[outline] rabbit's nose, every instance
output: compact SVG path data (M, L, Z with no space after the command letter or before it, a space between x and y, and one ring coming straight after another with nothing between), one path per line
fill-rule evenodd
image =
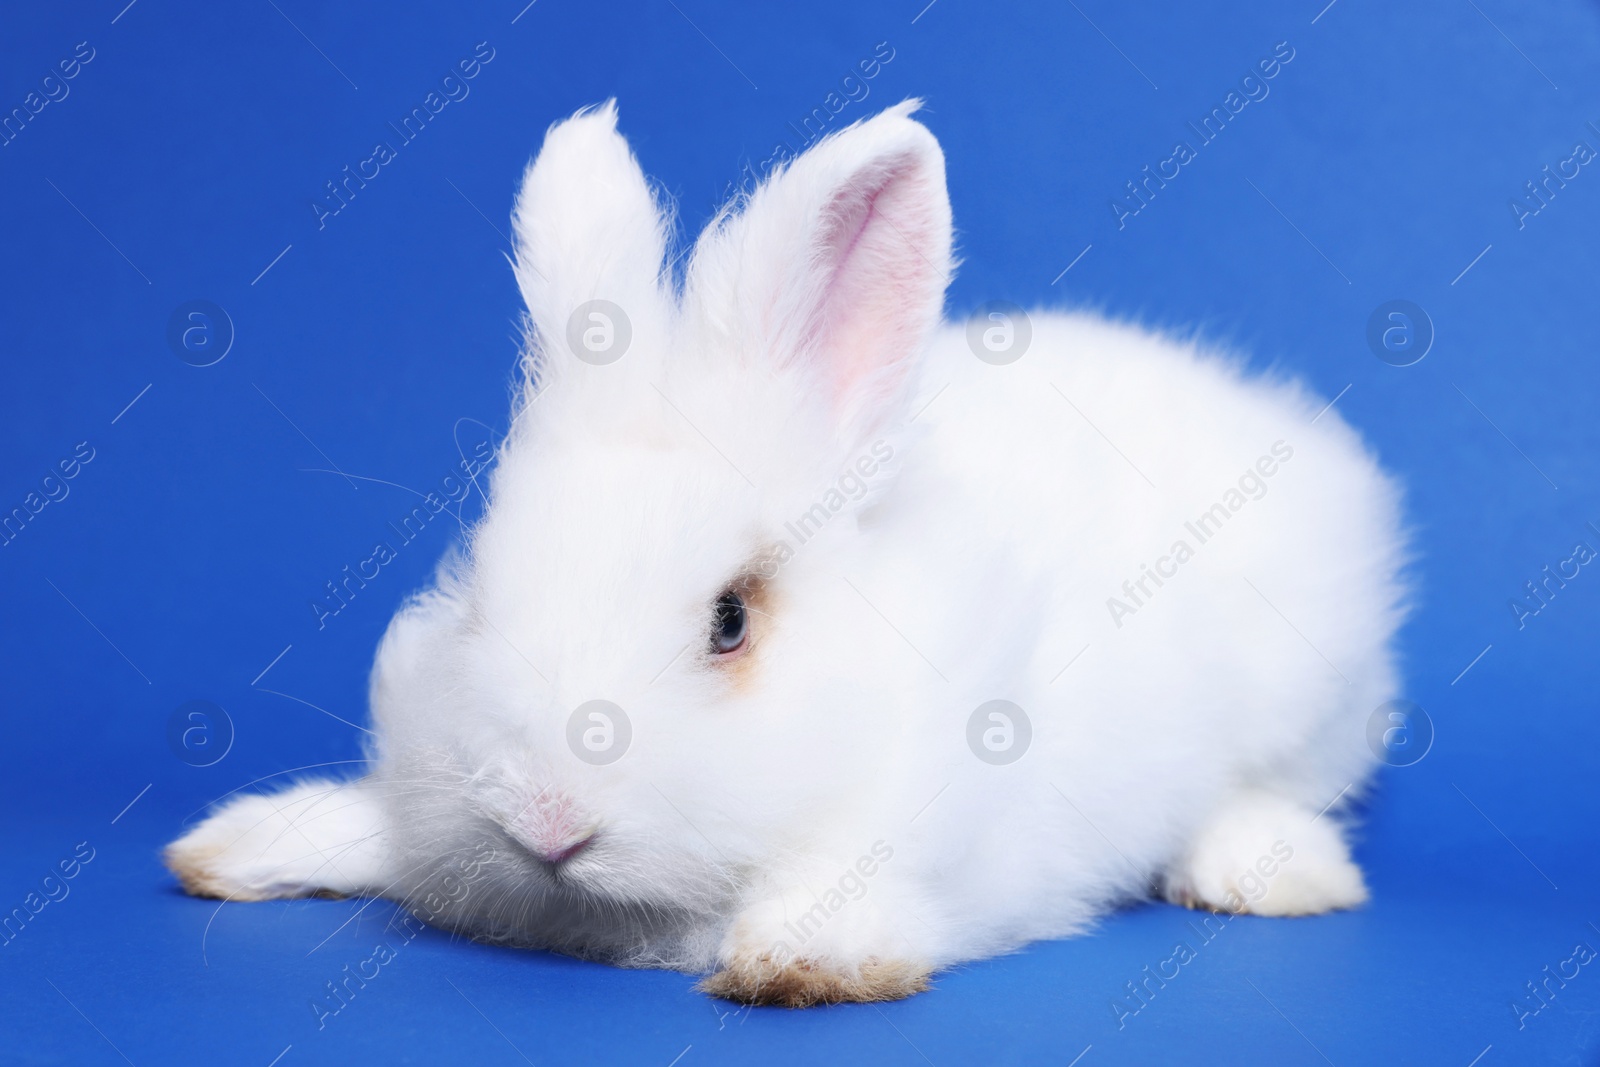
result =
M546 862L555 865L562 864L585 849L595 837L594 833L589 833L576 840L546 850L542 849L535 849L536 854Z
M516 817L508 821L506 828L528 851L546 863L557 865L567 862L588 847L596 836L597 827L568 795L548 788L536 795Z

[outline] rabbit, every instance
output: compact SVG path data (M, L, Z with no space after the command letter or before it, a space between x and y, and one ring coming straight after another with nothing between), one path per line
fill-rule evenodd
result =
M1394 637L1410 602L1401 491L1338 413L1291 379L1251 376L1225 353L1083 312L992 310L966 322L941 322L955 257L942 150L909 100L822 139L714 217L677 274L669 261L670 205L653 193L606 102L551 126L514 202L514 272L527 312L510 429L487 479L484 514L382 637L371 678L369 774L230 799L166 849L166 862L189 893L232 900L368 894L401 902L426 922L482 940L701 976L698 989L739 1002L793 1006L908 997L952 966L1080 932L1113 908L1152 896L1210 911L1296 917L1360 905L1369 893L1349 850L1350 810L1377 764L1367 722L1399 689Z

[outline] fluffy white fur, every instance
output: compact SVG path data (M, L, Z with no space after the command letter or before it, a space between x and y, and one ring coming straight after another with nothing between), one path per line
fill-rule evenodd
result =
M251 899L332 891L425 900L455 856L493 854L429 917L473 935L639 965L719 972L707 988L743 999L793 1003L906 995L932 970L1076 931L1111 904L1157 892L1193 905L1293 915L1360 903L1366 892L1330 802L1357 794L1372 765L1364 724L1397 687L1391 641L1404 609L1398 492L1341 417L1293 383L1256 379L1196 345L1083 314L1034 313L1028 353L1007 367L975 359L961 324L939 324L953 241L941 150L907 103L827 138L722 216L698 239L680 285L665 268L669 223L604 105L552 127L516 202L517 278L528 307L529 354L517 416L492 478L489 508L456 561L392 622L372 677L373 767L367 779L234 800L169 848L169 861L192 891ZM749 654L730 666L705 651L715 598L769 563L792 547L765 585ZM609 767L580 762L564 740L572 709L596 697L620 704L632 722L632 747ZM968 750L968 716L995 697L1015 701L1032 720L1032 746L1017 763L993 767ZM623 359L595 367L567 351L567 317L595 297L623 307L634 337ZM790 530L874 444L894 456L870 493L848 503L802 545ZM588 848L559 867L537 859L528 843L596 834ZM1127 591L1183 539L1194 554L1134 601ZM1263 496L1228 508L1242 475L1276 454ZM1257 897L1239 883L1273 849L1290 851ZM1228 516L1203 546L1185 527L1221 501Z

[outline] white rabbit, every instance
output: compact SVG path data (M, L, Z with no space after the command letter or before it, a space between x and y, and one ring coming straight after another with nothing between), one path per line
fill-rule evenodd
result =
M709 973L701 988L740 1001L789 1004L898 998L924 989L937 969L1079 930L1110 906L1154 892L1189 906L1291 916L1360 904L1367 894L1337 818L1374 766L1367 721L1398 687L1391 641L1405 609L1400 493L1340 417L1292 382L1255 379L1197 346L1084 314L1012 313L940 325L953 260L942 151L908 102L824 139L719 217L698 239L680 282L668 265L669 210L653 196L606 103L552 127L516 201L516 276L528 309L521 400L492 476L485 515L434 585L394 618L373 668L371 773L231 800L168 849L167 862L191 892L234 899L371 893L407 903L428 921L478 937L633 965Z

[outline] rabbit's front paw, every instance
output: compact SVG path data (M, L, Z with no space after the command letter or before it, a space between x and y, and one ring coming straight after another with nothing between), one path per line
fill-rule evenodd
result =
M838 892L821 899L806 891L797 890L760 901L747 908L735 921L723 945L720 970L703 980L698 988L705 993L744 1003L800 1007L827 1003L899 1000L928 989L931 968L915 959L915 949L903 938L894 936L885 909L890 902L880 899L848 899Z
M700 982L697 989L708 994L741 1003L801 1008L819 1004L900 1000L930 988L928 968L902 960L868 959L856 965L841 965L825 961L765 954L731 960L720 970Z
M272 795L249 795L234 798L164 850L164 861L190 895L239 901L257 901L288 897L353 895L381 886L386 854L381 808L359 783L312 782Z

